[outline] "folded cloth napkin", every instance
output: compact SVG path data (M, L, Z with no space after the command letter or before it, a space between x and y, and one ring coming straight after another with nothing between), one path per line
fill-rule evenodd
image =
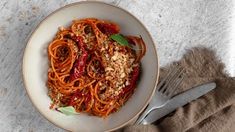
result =
M194 86L208 82L215 81L217 85L216 89L203 96L196 100L178 109L174 112L164 117L158 121L153 124L149 125L135 125L124 128L123 132L235 132L235 79L228 76L224 71L224 66L216 57L215 53L209 49L203 48L194 48L184 55L184 56L181 60L161 69L160 72L160 80L164 77L169 70L176 64L181 66L186 69L185 75L185 79L182 83L180 88L177 93L183 92Z

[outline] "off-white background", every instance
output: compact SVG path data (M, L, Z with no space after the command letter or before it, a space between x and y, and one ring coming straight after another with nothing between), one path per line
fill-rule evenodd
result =
M185 52L192 47L199 46L207 47L216 51L218 58L222 60L226 66L227 72L234 76L235 74L235 30L235 16L234 2L230 0L160 0L103 0L103 1L123 8L132 13L144 23L154 39L157 45L157 49L160 61L160 66L164 66L173 61L180 59ZM49 14L56 9L67 4L79 1L80 0L1 0L0 3L0 131L5 132L9 132L34 131L39 132L52 131L59 132L63 130L51 124L43 117L42 117L32 105L24 89L22 78L21 68L24 49L29 35L39 22Z

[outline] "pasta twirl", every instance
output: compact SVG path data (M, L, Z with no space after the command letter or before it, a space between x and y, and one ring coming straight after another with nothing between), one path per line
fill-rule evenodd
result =
M136 83L139 77L140 71L140 60L144 55L146 50L145 45L141 37L131 36L122 36L128 43L128 45L122 45L110 38L111 35L118 34L119 36L120 29L118 25L112 22L91 18L82 19L73 21L71 26L67 28L60 28L55 37L48 47L48 54L49 64L47 85L48 87L48 94L52 100L51 108L55 108L65 106L73 106L77 112L83 112L102 117L106 117L110 114L118 110L128 99L133 93L136 87ZM139 47L139 50L134 50L131 45L135 45Z

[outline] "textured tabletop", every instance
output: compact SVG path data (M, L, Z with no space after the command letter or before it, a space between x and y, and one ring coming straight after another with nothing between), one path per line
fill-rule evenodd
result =
M218 56L226 65L226 69L231 75L235 74L235 46L233 37L235 36L234 17L234 2L231 0L149 0L105 0L103 1L123 8L132 13L144 23L156 42L158 54L160 61L160 66L164 66L173 61L180 59L185 52L192 47L199 46L207 47L213 50L215 50ZM3 132L34 131L39 132L53 131L58 132L63 130L56 127L39 114L30 101L25 91L23 83L21 69L24 50L29 35L35 28L40 21L53 11L67 4L74 2L79 0L0 0L0 7L0 78L0 131Z

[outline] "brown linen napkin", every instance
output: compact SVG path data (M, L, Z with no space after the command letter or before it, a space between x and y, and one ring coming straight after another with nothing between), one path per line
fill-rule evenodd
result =
M224 71L224 66L216 57L213 51L209 50L205 48L194 48L187 53L181 60L161 69L160 72L160 80L164 77L169 70L176 64L181 66L186 69L185 75L185 79L182 83L180 88L177 93L180 93L194 86L208 82L215 81L217 85L216 89L212 91L200 98L190 103L183 107L179 108L174 112L170 114L156 122L152 125L136 125L130 126L124 129L124 132L186 132L184 131L191 132L234 132L235 130L235 111L235 82L234 78L230 78Z

